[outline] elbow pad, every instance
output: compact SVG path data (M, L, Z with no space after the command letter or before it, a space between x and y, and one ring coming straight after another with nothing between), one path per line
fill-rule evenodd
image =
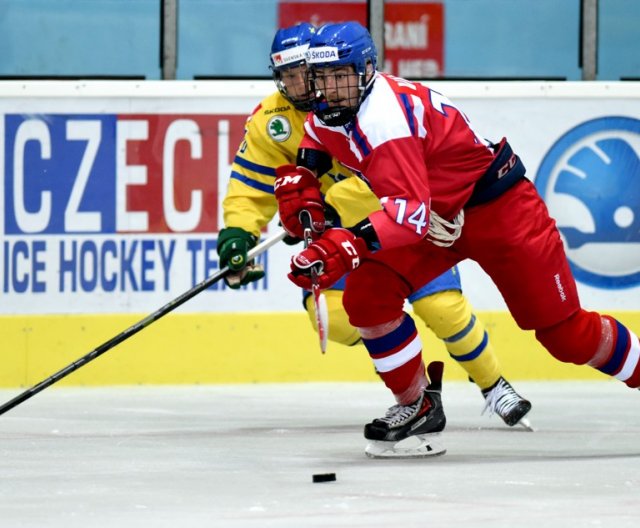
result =
M332 159L327 153L317 150L305 148L302 148L298 150L296 161L296 165L304 167L315 172L318 178L330 170L332 166Z
M371 251L375 251L381 248L379 239L371 221L367 218L352 227L348 228L355 236L361 238L365 241L367 248Z

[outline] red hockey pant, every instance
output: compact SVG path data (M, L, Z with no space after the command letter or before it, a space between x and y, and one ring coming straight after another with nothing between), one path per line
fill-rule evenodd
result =
M376 252L348 276L343 301L352 325L362 328L373 327L402 317L404 301L415 290L467 257L476 261L496 284L517 324L522 328L536 330L536 336L552 355L561 361L582 364L589 362L596 355L601 344L601 315L581 309L576 287L555 222L549 215L546 206L531 182L524 180L495 200L466 210L462 236L450 248L442 248L426 241L406 246Z

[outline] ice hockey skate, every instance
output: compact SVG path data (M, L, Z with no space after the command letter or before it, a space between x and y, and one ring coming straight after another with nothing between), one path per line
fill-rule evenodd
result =
M501 376L496 383L491 387L482 391L485 401L485 405L483 414L488 410L490 415L497 414L509 426L513 426L518 425L529 431L534 431L529 421L526 417L532 406L530 402L518 394L509 383Z
M447 450L437 440L440 432L445 429L446 421L441 399L442 374L444 366L442 362L432 362L428 367L428 374L431 381L415 403L408 405L395 405L391 407L383 418L376 419L365 426L364 435L369 442L365 449L365 454L372 458L415 458L435 456L444 454Z

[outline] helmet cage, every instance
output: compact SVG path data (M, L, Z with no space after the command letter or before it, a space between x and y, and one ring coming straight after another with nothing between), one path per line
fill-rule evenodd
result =
M295 96L291 94L284 79L283 73L294 68L306 68L306 52L315 29L311 24L303 23L278 30L272 43L270 59L273 80L279 92L298 110L307 111L311 110L312 103L314 98L307 79L306 71L300 72L300 76L305 82L305 90L295 90L299 93L304 93L304 96Z
M320 120L329 126L338 126L345 125L354 118L373 83L377 60L377 52L373 41L369 33L363 26L356 22L347 22L338 24L329 24L321 28L312 36L309 48L306 55L311 75L312 82L311 86L316 94L313 110ZM318 70L322 68L336 68L346 66L351 67L357 76L358 89L359 95L353 105L330 107L323 93L317 90L317 84ZM369 73L371 78L366 80Z
M318 67L310 67L310 84L315 94L315 98L312 109L322 122L329 126L341 126L345 125L355 117L373 81L373 75L367 83L366 78L366 73L360 73L354 72L355 76L355 85L342 86L345 89L357 88L357 97L347 105L336 105L330 106L326 96L318 86ZM326 78L331 75L337 75L334 73L323 72L322 77ZM334 79L334 84L338 86L338 81Z
M306 63L304 60L284 67L277 67L271 66L272 72L272 77L279 92L297 109L303 111L308 112L312 109L314 98L314 92L311 86L308 72L301 72L301 77L304 81L307 95L302 97L296 97L290 94L286 83L283 78L283 74L288 70L295 68L306 68Z

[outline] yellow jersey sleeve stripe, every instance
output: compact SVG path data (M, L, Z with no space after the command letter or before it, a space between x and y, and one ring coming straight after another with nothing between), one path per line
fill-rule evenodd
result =
M230 177L240 181L246 185L253 188L270 194L274 194L273 184L270 185L259 182L235 171L232 171Z
M275 168L255 163L247 160L237 155L236 155L233 162L242 167L257 173L269 176L275 176Z

